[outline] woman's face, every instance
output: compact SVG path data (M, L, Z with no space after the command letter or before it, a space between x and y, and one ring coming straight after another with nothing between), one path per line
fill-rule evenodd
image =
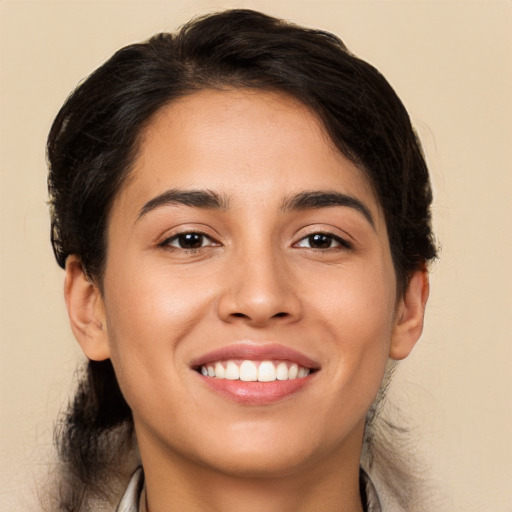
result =
M132 409L142 456L178 464L193 463L227 473L277 475L288 474L329 461L358 457L366 413L378 390L389 355L397 316L396 283L383 213L364 174L335 149L316 117L305 106L282 94L238 90L218 91L206 90L186 97L163 108L144 131L134 169L114 203L109 224L107 256L101 312L105 339L105 357L111 357L123 393Z

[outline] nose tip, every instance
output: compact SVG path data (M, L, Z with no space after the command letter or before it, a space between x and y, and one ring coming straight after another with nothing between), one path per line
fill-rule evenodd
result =
M222 295L219 301L219 315L225 322L244 322L255 327L265 326L270 323L279 322L293 322L301 316L301 304L297 295L294 291L294 281L282 267L278 269L275 260L265 263L260 260L244 266L239 272L230 273L231 277L226 280Z

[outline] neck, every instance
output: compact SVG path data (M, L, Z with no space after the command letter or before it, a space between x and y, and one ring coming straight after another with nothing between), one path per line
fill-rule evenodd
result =
M263 510L270 512L363 512L359 487L359 460L361 443L355 449L351 443L349 448L343 447L321 460L311 461L285 473L268 475L254 474L235 474L198 464L175 454L165 456L163 448L153 450L139 439L145 474L147 506L147 512L167 512L171 511L190 512L204 511L213 512L259 512Z

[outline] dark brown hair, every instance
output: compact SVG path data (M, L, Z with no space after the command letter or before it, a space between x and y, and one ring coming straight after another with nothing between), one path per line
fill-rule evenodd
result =
M175 99L202 89L233 87L280 91L293 96L317 114L338 149L364 171L372 184L384 212L399 291L404 290L411 272L425 265L436 253L430 222L431 189L425 160L405 108L389 84L374 67L350 53L340 39L330 33L304 28L250 10L232 10L199 18L182 27L176 34L161 33L144 42L122 48L82 83L68 98L55 119L48 138L49 184L52 244L57 261L63 268L70 253L78 255L88 276L101 286L106 254L106 229L113 200L130 171L142 130L157 111ZM87 489L101 482L107 469L128 446L132 427L131 412L121 393L110 361L99 362L89 361L75 398L61 426L59 447L69 475L74 475L74 492L63 501L62 510L82 510L80 503Z

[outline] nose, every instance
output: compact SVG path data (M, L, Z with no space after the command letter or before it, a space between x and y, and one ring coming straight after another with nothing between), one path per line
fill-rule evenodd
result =
M297 282L284 255L279 255L270 250L260 251L249 255L240 253L236 258L227 265L225 279L222 286L222 293L218 303L218 314L222 320L229 323L244 322L253 327L265 327L271 324L280 323L291 323L296 321L302 316L302 305L296 288Z

